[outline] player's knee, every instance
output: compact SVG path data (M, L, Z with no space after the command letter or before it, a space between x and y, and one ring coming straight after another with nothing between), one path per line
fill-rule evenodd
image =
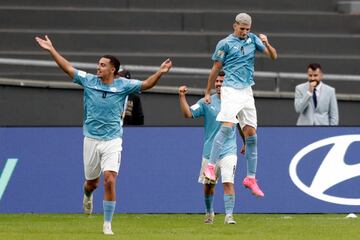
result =
M242 129L245 136L246 137L250 137L256 135L256 130L253 126L247 125L242 128L244 129Z
M94 190L99 186L99 182L94 182L89 185L92 190Z
M104 174L104 187L107 188L111 187L115 185L116 178L117 177L113 175L115 174Z
M90 192L96 189L99 185L99 180L101 179L98 179L94 180L87 180L86 183L85 188L86 186L86 190L90 191Z
M110 178L105 179L104 177L104 187L105 189L110 188L112 188L115 184L115 183L114 179Z

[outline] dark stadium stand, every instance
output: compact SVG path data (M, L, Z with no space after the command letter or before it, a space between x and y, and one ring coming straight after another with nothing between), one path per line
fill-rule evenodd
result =
M360 16L338 12L345 7L339 7L336 0L317 0L315 5L311 0L296 1L280 0L269 1L233 0L214 1L210 0L99 0L86 1L78 0L49 1L45 0L1 0L0 5L0 58L10 58L44 60L51 60L47 53L41 50L34 41L34 36L48 34L59 51L71 61L96 63L99 56L110 53L119 57L123 64L157 66L167 57L171 57L175 67L185 67L209 69L212 64L210 57L217 41L232 32L233 19L238 12L247 11L253 18L253 33L267 33L271 43L278 49L279 59L273 62L259 55L256 61L256 71L277 72L292 72L305 73L308 62L320 62L326 74L360 75L360 51L359 44ZM180 115L173 106L178 100L172 96L163 96L151 94L144 94L144 98L149 99L149 106L144 105L145 115L145 123L149 125L172 125L193 124L179 119ZM283 98L263 98L258 101L259 112L265 111L264 115L259 115L259 123L265 125L290 125L295 123L296 115L293 109L291 96ZM62 103L65 116L59 118L50 107L45 105L48 117L39 118L24 110L25 117L9 114L7 122L0 118L0 125L81 125L81 113L74 115L66 106L74 106L73 102ZM58 68L47 67L0 64L0 78L23 79L50 81L70 81ZM160 82L160 86L176 86L183 84L196 88L205 88L207 75L198 74L170 74ZM354 101L340 100L340 123L346 125L357 125L360 120L359 110L353 109ZM360 82L332 80L327 83L337 88L337 94L360 94ZM169 97L167 110L173 113L174 119L157 119L158 108L155 112L157 99ZM258 77L254 90L275 91L275 79L268 77ZM270 105L279 102L284 103L284 117L272 118L266 116L271 113L271 109L260 104ZM280 79L280 91L293 92L295 85L303 81L289 78ZM18 95L31 91L13 87L1 87L1 95L7 95L5 89L13 88L13 94ZM133 77L143 79L149 73L133 72ZM61 90L72 92L80 99L80 90ZM346 113L347 109L358 115L355 119ZM45 94L50 98L53 90L47 90ZM8 103L0 99L0 108ZM56 90L61 102L61 91ZM194 100L200 96L193 96Z

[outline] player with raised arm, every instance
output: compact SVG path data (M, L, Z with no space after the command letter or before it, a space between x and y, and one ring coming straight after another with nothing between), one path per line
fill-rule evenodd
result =
M234 124L240 123L246 142L246 157L249 170L246 177L243 181L243 185L251 190L254 195L262 198L264 194L259 187L255 177L257 166L257 136L256 132L257 124L257 117L253 94L251 86L254 85L253 72L254 72L255 52L260 51L272 59L277 59L277 52L270 44L266 35L259 33L259 37L250 32L252 21L251 17L245 13L239 13L236 17L233 26L234 32L227 37L219 41L212 57L214 62L208 78L208 83L205 92L205 101L209 104L212 100L210 93L214 82L221 68L225 71L225 77L223 85L221 89L221 110L217 117L217 121L221 121L222 125L220 129L217 133L213 142L209 162L204 172L205 176L211 180L215 180L215 166L225 142L232 137L233 128Z
M104 179L104 195L103 206L104 216L103 233L106 235L113 235L111 224L112 218L115 210L116 198L116 180L121 162L122 140L123 130L121 126L121 116L126 96L133 92L137 92L149 89L156 85L160 78L169 71L172 66L172 61L168 59L162 63L158 71L143 81L135 80L129 80L125 78L116 78L120 64L118 59L110 55L105 55L100 58L97 67L97 71L96 75L91 74L74 68L66 59L57 52L47 35L44 39L36 36L36 41L44 50L48 51L59 67L76 83L80 85L84 88L84 111L83 124L84 142L83 149L85 180L83 205L85 213L90 214L93 208L93 192L98 186L102 172Z
M224 77L224 72L221 71L215 81L216 94L211 96L212 100L210 104L206 104L203 98L190 107L186 99L187 87L182 85L179 89L179 98L181 110L185 118L204 118L204 142L202 158L202 163L198 182L204 184L204 199L206 212L204 222L206 224L212 224L215 216L213 207L213 203L215 190L215 184L220 175L223 184L224 192L225 218L224 223L229 224L234 224L236 223L233 217L233 212L235 201L234 179L237 162L237 152L235 127L233 127L231 136L224 144L224 146L215 167L216 180L212 181L204 177L203 173L204 169L208 163L212 143L215 135L222 125L216 121L216 117L220 109L220 90Z

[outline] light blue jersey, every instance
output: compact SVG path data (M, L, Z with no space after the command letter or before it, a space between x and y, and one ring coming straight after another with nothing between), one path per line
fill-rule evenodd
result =
M85 136L92 138L103 140L110 140L115 138L122 137L123 131L121 125L121 115L124 110L125 97L131 93L140 91L142 82L138 80L131 80L124 78L116 78L113 83L109 85L102 83L100 78L95 75L84 72L76 69L73 81L84 88L83 106L84 110L83 121L83 132Z
M243 40L231 34L227 37L219 41L217 45L214 53L211 60L222 62L223 68L225 75L224 81L222 86L226 86L236 88L245 88L254 85L253 74L254 70L255 56L256 51L264 52L265 48L264 44L262 42L255 34L249 33L248 38Z
M203 157L209 160L212 145L214 138L221 126L220 122L216 121L216 118L220 110L221 101L217 94L211 95L211 103L207 105L204 101L204 98L200 99L196 104L192 105L190 109L192 113L193 118L197 118L204 117L204 138ZM236 154L237 149L236 140L236 131L233 131L231 137L225 142L222 150L220 154L220 159L228 155Z

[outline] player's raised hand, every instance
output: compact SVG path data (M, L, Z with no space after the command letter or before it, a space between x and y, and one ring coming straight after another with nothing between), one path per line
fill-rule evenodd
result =
M266 45L269 43L268 40L267 36L263 34L259 34L259 37L262 42Z
M162 63L160 67L160 71L163 73L165 73L169 72L170 68L171 70L172 65L172 61L169 59L166 60Z
M35 39L42 48L49 51L52 47L53 49L53 46L51 40L47 37L49 36L45 35L45 39L43 39L39 37L35 37Z
M206 104L210 104L211 103L211 99L210 94L206 93L205 92L204 100Z
M277 57L277 52L275 48L271 46L266 35L262 34L259 34L259 37L261 41L262 41L265 46L266 47L264 51L265 55L269 56L270 58L274 60L277 59L278 55Z
M178 92L180 96L183 96L187 94L188 90L187 86L180 86Z

